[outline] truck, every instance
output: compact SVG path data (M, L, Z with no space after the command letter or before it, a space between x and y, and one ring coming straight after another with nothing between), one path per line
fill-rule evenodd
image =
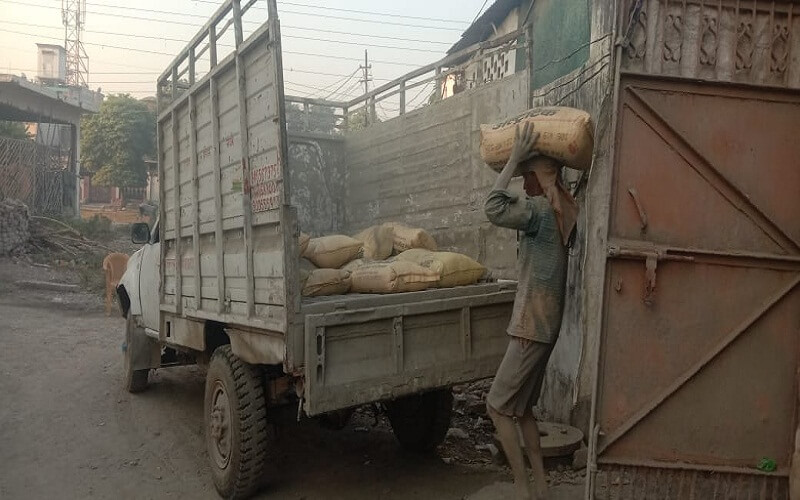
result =
M161 221L140 256L131 260L151 277L132 271L120 294L130 330L126 363L136 371L190 361L213 361L215 351L235 354L238 373L256 374L268 405L296 405L307 415L336 415L358 405L378 401L386 408L401 444L419 449L436 441L432 416L447 414L447 385L492 375L505 343L503 331L512 305L516 242L512 232L492 228L480 208L494 178L478 156L480 124L502 121L534 106L567 106L587 110L595 121L595 147L590 175L565 172L583 212L570 258L562 331L549 363L540 406L555 419L583 429L589 447L585 499L789 498L790 483L797 496L800 449L800 206L798 169L800 117L800 19L795 1L521 0L496 2L464 34L446 57L345 102L301 98L283 94L278 13L272 4L268 24L255 34L225 43L238 49L224 60L205 46L246 8L230 1L212 20L160 78L159 157L161 180ZM388 296L346 296L307 300L297 296L296 233L353 232L373 223L394 221L416 225L432 232L442 247L467 253L487 266L498 281L473 287ZM207 411L207 436L219 435L225 413ZM200 59L213 61L210 78L186 71ZM415 416L418 434L404 434L400 427ZM420 106L419 97L431 82L437 91ZM237 142L244 129L249 141Z
M506 329L515 295L515 282L498 278L471 286L386 295L354 294L314 298L301 297L298 238L301 230L314 235L353 234L375 220L426 226L444 248L469 252L476 260L506 262L506 278L515 262L514 232L499 237L482 215L482 199L468 186L442 194L435 181L443 176L463 184L463 175L471 171L480 190L487 192L493 177L489 169L454 162L453 150L475 141L475 126L525 109L524 92L503 100L500 108L470 109L481 100L462 100L457 116L439 109L440 129L453 143L441 149L439 132L424 128L408 133L401 129L424 123L431 111L424 108L378 124L374 100L368 95L357 104L285 96L280 29L275 0L267 0L268 21L248 34L246 18L255 1L226 0L159 79L157 136L160 194L159 216L152 228L143 223L133 226L133 241L144 245L132 256L117 290L125 321L124 384L131 393L146 389L151 370L196 363L207 365L204 411L205 438L216 490L225 498L246 498L258 488L270 445L270 420L282 409L293 408L298 418L324 416L338 423L359 405L380 403L401 446L417 452L429 451L442 442L449 427L453 398L450 386L493 376L507 345ZM439 81L440 64L425 69L407 91ZM437 211L453 220L432 227L432 215L421 210ZM388 191L375 181L378 175L395 181ZM453 203L455 199L470 202L469 214ZM487 241L502 241L504 246L483 247ZM395 141L395 152L379 147Z

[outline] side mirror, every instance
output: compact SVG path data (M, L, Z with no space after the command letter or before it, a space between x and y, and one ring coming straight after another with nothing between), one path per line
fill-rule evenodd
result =
M150 229L147 223L140 223L142 222L132 224L131 229L131 239L133 243L138 244L147 244L150 240Z

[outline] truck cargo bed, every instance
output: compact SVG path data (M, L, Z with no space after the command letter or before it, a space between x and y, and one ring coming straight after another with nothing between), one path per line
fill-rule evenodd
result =
M306 299L301 307L305 323L306 351L306 412L311 415L342 408L388 399L492 376L502 357L507 340L504 330L510 317L516 288L516 283L488 283L470 286L388 295L357 294Z
M387 294L367 294L351 293L344 295L335 295L319 297L304 297L302 301L301 312L308 314L317 314L323 312L332 312L341 308L354 309L359 309L403 303L437 300L444 300L459 297L498 293L516 289L516 282L509 281L500 283L480 283L472 285L448 288L436 288L423 291Z

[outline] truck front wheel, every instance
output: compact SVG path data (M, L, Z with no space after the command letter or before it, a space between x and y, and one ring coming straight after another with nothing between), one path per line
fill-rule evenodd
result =
M264 386L260 369L243 361L233 354L229 345L216 348L212 356L206 378L204 411L206 441L215 487L222 497L228 499L242 499L250 496L260 487L268 450L268 427L266 419L266 402Z
M126 322L126 328L125 343L123 344L124 364L124 378L123 382L126 390L132 393L142 392L147 388L150 368L139 368L143 364L147 367L147 360L143 363L141 358L148 355L149 349L153 341L147 337L142 328L137 326L132 314L129 313Z
M396 400L385 403L387 416L397 439L403 448L415 452L431 452L444 441L450 425L453 400L452 392L447 388L418 395L407 396Z

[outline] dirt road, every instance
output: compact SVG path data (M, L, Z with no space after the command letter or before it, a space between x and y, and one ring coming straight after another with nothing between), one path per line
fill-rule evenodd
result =
M11 284L15 276L7 262L0 264L0 389L0 418L0 499L37 498L217 498L210 480L203 440L202 409L204 370L198 366L157 371L148 392L133 396L121 389L121 348L123 321L118 317L107 318L102 314L99 302L95 297L17 290ZM510 480L504 469L444 464L440 458L420 458L402 453L389 432L353 423L341 431L325 431L313 423L280 427L266 487L260 499L423 499L500 498L504 488L493 483ZM553 493L556 499L580 498L581 486L561 486Z

